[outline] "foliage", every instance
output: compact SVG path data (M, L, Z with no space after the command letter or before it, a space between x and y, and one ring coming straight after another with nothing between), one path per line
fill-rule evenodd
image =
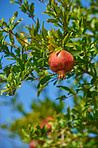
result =
M22 12L26 13L33 20L34 24L27 26L23 27L27 29L27 33L20 31L15 31L16 26L23 20L21 19L15 22L16 17L17 19L18 12L16 11L10 19L8 23L4 21L4 17L0 22L0 51L2 54L0 61L0 67L2 70L0 74L0 82L3 87L1 91L1 96L3 93L10 96L14 95L16 91L21 85L24 80L34 82L35 80L38 82L37 89L38 89L37 94L39 96L42 90L50 83L52 83L59 89L67 91L68 92L67 96L63 95L57 98L61 101L68 98L68 97L73 96L74 101L75 105L74 104L72 111L68 106L66 114L61 113L62 109L60 111L53 103L47 104L45 101L46 108L40 107L33 103L33 111L30 115L26 114L25 115L24 119L20 119L15 121L15 123L12 123L10 127L3 126L21 137L23 141L29 143L33 140L40 141L42 147L92 147L97 147L97 133L98 135L97 126L97 113L98 115L97 106L97 94L98 92L97 87L98 79L97 70L98 62L96 59L98 58L97 54L98 44L98 21L97 19L98 15L98 11L97 9L98 5L97 0L90 0L89 8L82 6L81 0L75 0L73 3L73 0L49 0L48 5L43 1L39 1L46 5L46 9L43 13L49 16L47 20L48 23L52 23L55 25L48 31L44 26L44 21L41 29L39 19L35 20L34 7L34 3L28 4L28 0L16 0L18 1L11 0L10 3L18 3ZM70 81L73 77L74 83L70 88L66 86L66 83L63 87L61 81L57 79L57 75L53 73L49 70L49 65L48 60L49 56L53 51L57 52L63 49L71 53L74 57L75 61L75 65L72 71L66 74L66 79ZM39 121L43 118L43 119L47 116L54 116L55 119L52 122L52 131L48 135L46 134L47 130L44 128L41 129L38 125ZM9 60L14 61L9 65L2 67L2 60L6 58ZM29 118L31 124L31 120L35 118L34 114L36 111L38 120L34 124L30 125L29 122ZM46 110L50 108L46 106L51 105L51 110L50 114L47 114ZM20 46L16 46L15 42L17 40ZM6 42L7 38L9 38L10 42ZM89 137L91 132L94 136ZM39 113L42 108L43 112ZM18 127L16 126L18 123Z
M17 134L24 140L28 141L29 143L30 141L30 139L24 139L24 134L21 130L21 129L25 129L25 132L30 132L31 127L34 128L32 127L36 128L36 126L38 126L41 122L41 121L47 117L52 117L50 116L54 117L57 113L58 115L63 109L63 105L64 107L63 103L57 104L56 105L53 101L52 103L47 97L44 101L33 101L31 105L31 109L32 109L31 113L26 113L23 109L21 103L17 103L17 101L14 101L13 106L13 108L17 109L17 111L21 112L23 114L23 118L17 119L16 119L14 123L10 121L8 125L6 126L7 125L2 125L2 128L8 129L10 132L11 130L11 132L10 136L13 137L17 136ZM48 112L45 113L45 112L47 109L48 107ZM36 117L35 115L36 113ZM29 135L28 136L29 138Z

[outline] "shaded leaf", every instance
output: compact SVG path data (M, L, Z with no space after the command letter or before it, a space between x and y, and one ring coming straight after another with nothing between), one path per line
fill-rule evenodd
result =
M64 95L61 96L57 98L56 99L56 100L60 100L61 101L66 99L68 98Z
M34 33L35 37L37 35L40 27L39 20L37 17L37 22L35 26Z
M62 89L69 92L69 94L74 94L74 92L69 88L65 86L60 86L62 85L56 87L60 87L58 88Z
M34 3L31 3L29 13L30 11L31 16L33 16L34 10Z
M39 96L42 91L48 84L44 84L46 85L42 85L38 90L37 93L37 97L39 97Z

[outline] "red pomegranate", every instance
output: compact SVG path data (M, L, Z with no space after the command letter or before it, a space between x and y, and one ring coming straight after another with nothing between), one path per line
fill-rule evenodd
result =
M61 79L65 78L65 74L71 71L74 66L74 59L72 55L68 52L64 50L59 51L61 52L56 53L54 52L50 55L49 60L49 65L51 70L59 75L59 80L61 77Z
M38 141L34 140L29 144L29 148L36 148L39 143Z
M42 121L40 126L42 129L45 125L47 130L48 129L49 130L45 133L47 134L51 132L52 128L52 126L49 122L49 121L53 121L55 119L52 117L48 117L43 120Z

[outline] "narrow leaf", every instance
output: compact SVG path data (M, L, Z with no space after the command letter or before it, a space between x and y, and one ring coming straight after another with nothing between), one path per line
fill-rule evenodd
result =
M46 83L46 85L42 85L38 90L37 93L37 97L39 97L39 96L42 91L47 85Z
M68 39L69 39L70 33L66 33L68 34L64 37L63 42L63 43L67 43Z
M30 7L30 11L29 11L31 15L32 16L33 16L34 10L34 3L31 3Z
M39 30L40 24L39 23L39 19L37 17L37 22L34 30L34 34L36 37L36 33L37 35Z
M14 28L20 23L23 19L20 19L14 23Z
M70 94L74 94L74 92L69 88L65 86L56 86L59 87L61 89L62 89L69 92Z
M0 79L1 78L5 80L7 80L7 76L6 78L5 74L1 73L0 75Z

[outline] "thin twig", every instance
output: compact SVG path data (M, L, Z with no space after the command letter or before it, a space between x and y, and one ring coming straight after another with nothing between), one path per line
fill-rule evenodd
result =
M36 24L36 20L35 22L34 17L33 15L32 17L28 11L25 12L29 15L27 16L30 16L35 24ZM21 3L17 3L21 6L23 4Z
M40 4L41 3L45 4L46 7L48 5L42 0L40 0Z

